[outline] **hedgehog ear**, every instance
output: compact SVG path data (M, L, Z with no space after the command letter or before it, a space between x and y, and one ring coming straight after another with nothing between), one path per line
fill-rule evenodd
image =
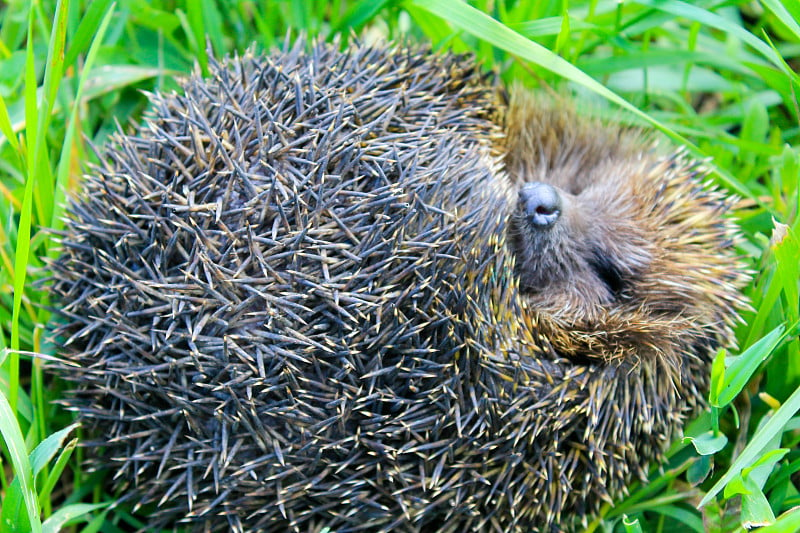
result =
M652 261L653 257L648 243L643 237L635 237L635 230L627 231L628 235L625 239L616 239L612 237L625 229L615 228L609 238L596 240L591 247L587 262L614 297L619 297L626 288L645 273Z
M614 258L598 247L594 247L589 255L588 262L599 278L603 282L610 293L616 298L620 296L626 284L626 280L620 267Z

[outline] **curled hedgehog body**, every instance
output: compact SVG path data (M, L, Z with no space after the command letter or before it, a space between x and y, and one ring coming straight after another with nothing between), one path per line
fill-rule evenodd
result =
M497 116L495 94L469 59L412 49L318 44L308 53L299 45L265 58L250 55L214 66L211 80L188 80L181 95L154 95L154 110L133 136L116 136L70 209L62 255L54 265L54 287L65 320L59 331L69 363L58 370L77 387L67 402L97 436L95 463L115 469L115 486L124 497L147 507L154 526L181 523L211 531L370 531L567 530L624 491L631 478L643 478L706 392L709 360L717 346L729 344L743 278L733 250L734 225L723 216L730 203L703 184L700 167L679 154L658 156L631 131L594 122L520 94Z

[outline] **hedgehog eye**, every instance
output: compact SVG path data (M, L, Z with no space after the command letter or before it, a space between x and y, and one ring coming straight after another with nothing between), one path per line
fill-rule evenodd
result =
M594 248L591 253L588 262L600 279L606 286L611 294L618 298L625 284L621 270L616 264L611 257L598 248Z

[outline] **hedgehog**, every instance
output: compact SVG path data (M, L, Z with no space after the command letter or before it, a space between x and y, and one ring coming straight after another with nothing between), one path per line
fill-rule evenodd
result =
M354 39L346 45L288 43L279 51L210 62L211 77L192 76L179 93L151 95L153 109L132 133L115 135L71 202L51 280L61 322L55 332L64 359L54 369L74 386L65 403L86 425L92 466L113 471L112 489L148 518L148 526L210 531L573 531L657 463L686 420L704 405L711 359L718 347L731 346L746 275L735 250L736 228L728 215L733 201L706 183L704 167L681 152L660 153L641 131L581 116L569 103L550 101L516 88L507 102L471 57L405 45L368 45Z

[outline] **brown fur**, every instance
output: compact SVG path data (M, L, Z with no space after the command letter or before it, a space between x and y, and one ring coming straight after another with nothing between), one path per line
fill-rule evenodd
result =
M721 320L719 295L741 281L742 271L716 249L723 235L733 233L722 217L734 202L709 189L700 179L705 174L696 162L687 161L682 154L660 155L642 131L582 116L569 102L555 105L521 90L514 92L505 115L505 168L514 191L531 181L554 185L562 198L562 212L556 224L545 231L532 231L518 205L510 217L508 242L517 257L516 268L522 291L561 352L580 357L624 358L636 360L645 354L657 352L672 375L684 346L680 336L701 337L705 328L718 328ZM729 301L724 310L732 313Z

